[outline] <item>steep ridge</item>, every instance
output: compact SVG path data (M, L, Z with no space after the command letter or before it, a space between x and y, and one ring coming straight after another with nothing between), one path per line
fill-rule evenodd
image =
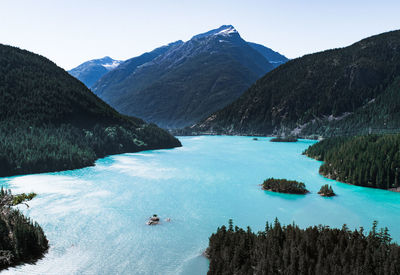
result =
M256 50L266 58L274 67L275 68L289 61L290 60L281 54L271 49L260 44L255 43L251 42L248 42L248 43L252 48Z
M170 148L180 146L180 142L168 133L153 124L148 124L140 119L124 116L120 114L97 97L79 81L44 57L10 46L0 45L0 176L7 176L19 174L55 171L78 168L93 164L97 158L112 154L145 150L150 149Z
M365 39L348 47L307 55L283 64L260 79L253 85L237 100L228 106L210 116L193 127L186 129L186 133L261 134L289 134L302 135L321 134L330 135L345 134L349 130L349 134L357 134L357 131L371 127L372 131L378 132L387 126L383 124L388 121L388 117L398 117L399 110L398 105L379 109L387 103L386 95L390 95L392 104L398 101L398 82L396 78L400 76L400 31L393 31ZM400 128L400 120L390 122L390 127L395 130ZM370 119L373 112L377 121L371 126ZM351 125L358 125L354 129Z
M115 60L107 56L100 59L96 59L85 62L75 68L68 71L71 75L75 77L84 83L89 88L99 79L104 75L110 71L114 69L122 63L123 61Z
M110 97L119 97L123 92L126 88L124 86L127 79L139 68L143 65L151 61L157 57L179 46L184 43L180 40L161 47L157 48L150 52L145 53L137 57L132 58L127 60L120 65L117 69L110 72L102 77L92 88L95 93L101 97L103 94L110 93L107 91L112 90ZM137 82L136 85L141 86L146 84L146 81L150 81L152 80L143 79L143 82L139 84Z
M180 41L166 47L166 51L154 58L127 69L124 63L114 70L107 74L96 83L92 90L101 98L122 113L139 117L167 128L176 128L190 125L232 102L236 99L257 79L274 68L264 56L242 39L236 29L230 25L224 25L219 28L193 37L187 42Z

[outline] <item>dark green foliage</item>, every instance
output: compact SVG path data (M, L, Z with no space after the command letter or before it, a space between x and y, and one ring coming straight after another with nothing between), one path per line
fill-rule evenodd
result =
M298 140L297 138L292 136L284 137L279 136L274 138L273 138L269 141L272 142L297 142Z
M350 137L331 137L333 138L328 138L321 141L313 145L308 147L309 148L302 153L317 160L321 161L325 160L327 152L333 150L337 147L350 139Z
M377 128L375 133L388 127L400 129L400 114L399 107L400 100L396 78L400 76L400 31L393 31L365 39L346 48L330 50L301 57L297 59L291 60L268 73L253 85L237 100L223 109L215 113L195 127L186 130L198 133L206 132L232 134L264 135L274 133L290 133L295 129L294 133L305 135L320 133L324 135L343 134L343 132L368 131L368 127ZM348 113L355 113L349 117L341 130L341 121ZM379 97L384 93L391 96L390 100Z
M400 247L391 241L387 228L377 231L376 221L369 235L364 234L363 229L350 231L345 224L341 229L332 229L326 226L314 226L303 229L294 224L283 226L276 219L273 225L267 224L264 232L253 233L249 227L245 230L234 226L230 220L229 229L224 226L218 229L216 233L211 235L206 253L210 261L208 274L226 275L231 274L285 274L289 275L296 274L308 274L312 275L329 274L347 274L351 275L366 274L386 274L394 275L400 273Z
M48 248L48 241L41 227L37 223L32 221L17 210L10 207L16 205L25 201L33 198L36 194L33 193L29 194L12 195L10 190L6 191L1 187L0 198L0 270L23 262L31 262L42 257Z
M350 114L339 120L317 119L305 126L302 131L302 135L308 135L315 134L326 137L337 136L350 136L366 134L375 134L396 133L400 132L400 98L399 93L400 81L400 77L397 77L393 83L387 87L383 93L379 95L361 108L357 109L354 113Z
M301 182L287 180L285 179L280 179L268 178L263 182L262 186L263 190L267 190L270 191L283 193L298 194L305 194L309 192L305 187L305 184Z
M33 192L32 192L27 194L25 193L24 193L16 195L13 196L13 205L17 205L27 201L33 200L32 199L37 196L37 194Z
M318 193L319 194L322 196L327 197L335 196L336 195L333 190L331 185L326 184L324 185L320 188L320 189Z
M0 45L0 176L7 176L19 174L54 171L79 168L93 164L97 158L112 154L152 149L169 148L180 146L180 142L165 131L160 129L155 124L148 124L139 119L121 115L102 101L80 82L50 61L38 55L9 46Z
M351 137L335 137L324 140L311 146L304 152L307 156L324 161L320 168L320 174L339 181L362 186L385 189L396 188L400 186L399 182L400 156L400 134L387 134L385 135L370 135Z

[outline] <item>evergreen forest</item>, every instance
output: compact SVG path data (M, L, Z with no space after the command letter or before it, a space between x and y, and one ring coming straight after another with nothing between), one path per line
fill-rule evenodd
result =
M368 135L349 137L334 137L323 140L309 147L303 154L324 162L321 166L319 171L322 175L335 180L360 186L384 189L391 189L399 187L400 151L400 134L388 134L384 135Z
M243 229L233 225L231 219L228 227L222 226L209 239L209 246L205 253L210 260L210 264L208 274L226 275L231 274L255 274L320 275L324 274L335 275L381 274L390 275L400 274L400 246L392 242L387 228L379 229L375 221L370 232L366 233L363 228L351 230L345 225L340 229L331 228L327 226L312 226L302 229L295 224L283 225L276 219L273 224L267 223L264 231L256 233L252 231L250 227Z
M45 58L27 51L4 45L0 45L0 176L6 176L73 169L93 165L96 159L107 155L153 149L172 148L181 145L179 141L168 133L155 125L146 123L140 119L121 115L93 94L85 85Z
M292 180L270 178L269 178L265 180L264 181L262 185L263 190L267 190L270 191L283 193L298 194L305 194L309 192L306 188L304 183Z
M270 135L289 134L307 137L317 134L326 137L341 135L355 135L360 134L400 132L400 114L399 110L400 98L398 91L400 72L400 31L397 30L373 36L362 40L347 47L323 51L307 55L291 60L268 73L257 81L240 97L229 105L211 115L195 125L181 131L193 134L205 133L243 135Z

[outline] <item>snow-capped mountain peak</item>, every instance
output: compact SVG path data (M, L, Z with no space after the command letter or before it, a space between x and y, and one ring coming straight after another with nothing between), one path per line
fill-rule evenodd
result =
M213 36L219 35L228 36L235 34L238 34L237 30L231 25L224 25L216 29L211 30L207 32L196 35L191 39L196 39Z
M233 26L229 25L230 26L225 26L227 27L223 29L216 33L214 34L217 35L224 35L224 36L236 33L238 33L236 29Z
M86 86L90 88L95 82L105 74L119 66L123 61L113 59L107 56L102 58L90 60L67 72L73 76L77 78L83 82Z

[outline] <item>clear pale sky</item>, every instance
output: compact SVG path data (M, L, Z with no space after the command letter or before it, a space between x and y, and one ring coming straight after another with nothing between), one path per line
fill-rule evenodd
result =
M106 56L123 60L136 56L173 41L190 39L194 35L227 24L234 25L245 40L259 43L278 51L290 58L298 57L305 54L327 49L345 46L368 36L400 28L400 0L394 0L224 0L199 0L195 1L159 0L64 0L0 0L0 43L16 46L45 56L65 69L70 69L85 61Z

